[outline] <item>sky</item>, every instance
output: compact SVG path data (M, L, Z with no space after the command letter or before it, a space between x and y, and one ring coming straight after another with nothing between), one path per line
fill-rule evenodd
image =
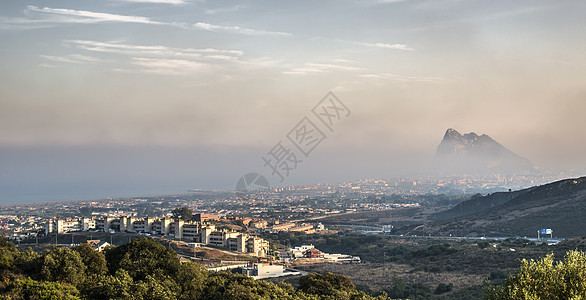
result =
M241 176L251 171L265 175L273 185L286 185L337 182L376 177L383 178L419 172L431 160L446 128L488 135L541 167L584 170L586 166L586 117L586 36L585 1L378 0L261 1L155 0L51 1L5 0L0 6L0 203L93 199L102 197L179 193L195 188L232 188ZM280 144L290 152L300 151L286 137L307 116L324 136L308 155L297 152L298 163L282 181L263 160ZM330 129L312 111L331 91L346 108Z

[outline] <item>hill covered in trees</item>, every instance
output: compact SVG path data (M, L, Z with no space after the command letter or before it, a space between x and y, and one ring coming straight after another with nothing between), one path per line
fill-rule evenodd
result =
M32 250L18 251L15 245L0 236L0 299L317 299L387 299L384 295L375 298L357 290L352 282L345 276L330 273L324 274L311 274L301 278L297 289L286 283L274 283L254 280L250 277L226 272L212 272L202 269L198 264L191 262L181 262L174 251L151 239L145 238L136 239L122 246L109 248L103 252L97 252L86 243L74 248L54 248L39 255Z

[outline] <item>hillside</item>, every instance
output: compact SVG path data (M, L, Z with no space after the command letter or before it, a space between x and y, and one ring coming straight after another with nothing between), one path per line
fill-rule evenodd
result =
M446 220L464 216L473 214L492 208L499 206L533 189L533 188L523 189L523 190L508 192L498 192L485 196L475 195L470 199L462 202L451 209L434 214L430 219L441 220Z
M568 179L520 191L509 193L497 193L482 197L471 199L438 217L444 219L409 228L403 228L400 232L406 234L429 235L482 236L536 236L538 230L542 228L552 228L555 237L579 237L586 236L586 177L572 179ZM445 219L451 215L456 217L449 219ZM472 214L464 215L468 212L473 212ZM499 206L492 206L499 203ZM513 197L507 201L508 197Z

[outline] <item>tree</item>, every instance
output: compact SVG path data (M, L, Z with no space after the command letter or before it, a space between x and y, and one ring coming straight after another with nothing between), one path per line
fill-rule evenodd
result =
M192 210L186 207L180 207L182 208L177 208L172 211L173 217L176 219L181 219L187 221L188 221L192 220L193 214Z
M159 243L149 238L143 237L144 238L135 239L128 243L118 247L113 248L105 252L111 274L121 269L125 269L134 280L143 280L149 275L159 273L163 275L172 276L179 270L180 262L175 253L172 249L168 249Z
M490 243L486 241L481 241L477 243L477 245L480 249L484 249L490 246Z
M135 297L133 290L134 281L125 270L119 270L113 275L106 275L96 276L92 282L86 281L81 290L83 295L88 299L139 299L139 297Z
M206 274L204 270L198 264L191 262L186 262L181 265L176 277L179 284L181 288L180 299L196 299L200 298L203 292L203 284L206 278Z
M75 285L77 285L83 282L86 268L79 253L68 248L54 248L51 250L46 252L41 259L42 263L41 268L41 279L48 281L56 281L68 283Z
M405 283L403 279L394 277L392 281L392 286L388 289L384 289L388 296L394 299L397 298L409 298L426 299L431 298L431 293L430 289L426 286L420 283L409 284Z
M434 292L436 295L451 291L452 291L453 287L453 284L449 284L440 283L437 287Z
M93 247L86 243L85 243L73 248L80 256L83 262L86 267L86 275L104 275L108 272L106 260L104 254L94 249Z
M134 291L133 294L134 297L146 300L154 300L165 299L172 300L177 299L180 289L175 281L171 277L167 276L155 276L147 275L144 281L137 282L133 288Z
M393 280L393 284L390 290L387 291L388 295L392 297L399 298L404 298L409 296L409 294L407 291L407 286L404 281L404 280L400 278L394 277Z
M323 274L313 273L303 276L299 279L299 290L300 290L308 294L323 296L333 296L337 298L348 298L348 294L356 291L355 286L349 278L345 276L328 272L329 273Z
M193 298L183 298L183 294L181 299L241 299L243 300L250 299L309 299L301 292L296 294L291 285L283 283L276 284L259 280L255 280L247 276L232 273L224 271L222 272L210 272L203 283L203 288L200 296ZM310 299L319 299L313 297Z
M40 272L39 263L40 255L34 251L29 247L28 249L22 252L18 252L15 258L14 264L17 270L24 274L28 275L32 277L37 277Z
M0 248L6 250L13 258L10 269L3 272L0 281L0 299L65 299L69 300L82 299L116 299L135 300L168 299L186 300L191 299L254 299L317 300L386 299L386 293L374 298L357 289L348 277L332 273L322 274L313 273L300 279L300 287L296 290L289 284L258 281L244 275L227 272L209 272L192 262L180 264L176 254L172 249L168 249L152 239L143 238L133 240L127 244L105 250L105 256L86 245L77 246L72 250L68 248L54 248L46 252L40 257L31 250L20 252L11 244L0 241ZM38 270L22 272L26 275L34 274L31 280L13 270L27 269L20 267L36 263L39 265ZM109 268L106 273L105 262Z
M506 279L503 285L492 288L485 291L485 298L490 300L507 299L515 300L518 299L546 299L550 300L575 299L586 299L586 254L580 251L568 251L563 261L555 263L553 254L550 254L543 258L538 260L523 260L518 274L512 275Z
M0 299L22 299L55 300L76 300L81 299L78 294L78 290L74 287L68 284L53 282L40 282L29 278L25 279L21 279L10 282L5 290L0 295Z
M13 270L15 257L18 253L18 251L13 243L9 242L4 236L0 236L0 272L4 270Z

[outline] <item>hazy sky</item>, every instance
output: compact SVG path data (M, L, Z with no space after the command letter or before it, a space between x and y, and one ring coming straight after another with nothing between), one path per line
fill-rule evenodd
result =
M52 1L3 0L0 9L0 203L53 191L68 199L83 197L83 185L97 191L86 197L135 193L180 192L197 187L230 187L247 171L265 172L274 185L279 183L260 160L331 90L352 111L303 162L283 184L322 182L389 176L421 168L421 162L431 158L446 129L452 127L462 132L486 133L515 152L543 166L584 169L586 165L586 34L586 1L466 1L462 0L234 1L160 0Z

